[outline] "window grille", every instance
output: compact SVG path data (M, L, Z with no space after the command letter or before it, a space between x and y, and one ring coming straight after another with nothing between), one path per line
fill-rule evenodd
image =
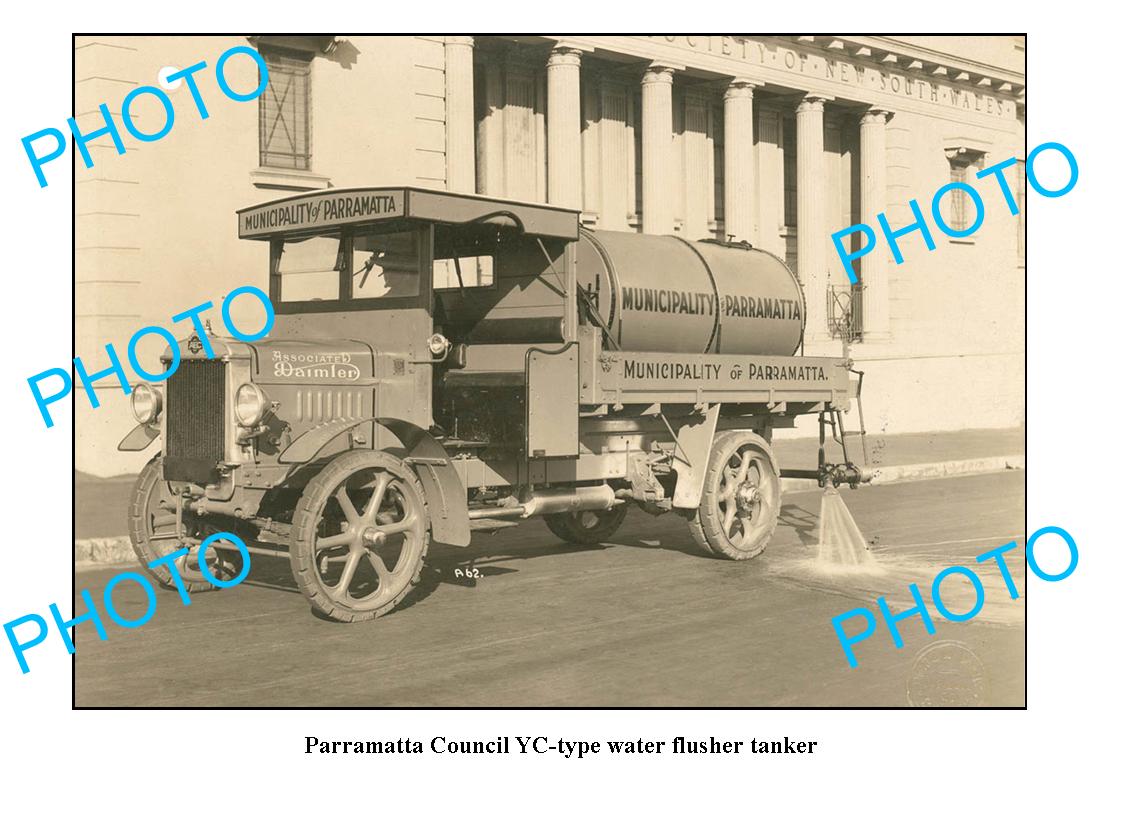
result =
M309 59L271 50L262 52L269 70L268 88L259 98L259 134L260 166L267 167L302 170L310 170L311 146L311 92L310 81L311 63Z
M966 230L974 221L973 203L965 190L957 188L950 192L949 199L951 212L948 224L952 230L959 231ZM968 177L967 173L968 165L961 162L951 162L950 182L968 183Z
M970 228L978 218L974 202L969 193L960 188L952 190L943 197L940 207L942 216L948 228L954 231L962 232ZM964 147L953 147L944 149L949 162L949 181L974 186L975 171L983 166L986 154L981 151Z

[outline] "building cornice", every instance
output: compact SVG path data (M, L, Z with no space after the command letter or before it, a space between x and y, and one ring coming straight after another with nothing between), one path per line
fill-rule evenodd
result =
M836 36L793 37L786 38L807 45L809 40L822 47L830 48L833 43L841 43L841 49L835 44L835 50L844 50L849 57L868 57L884 63L887 57L895 56L898 69L930 75L936 74L940 68L945 69L946 75L940 74L946 82L961 82L966 85L980 85L980 80L989 79L988 85L996 89L1006 83L1010 84L1012 92L1016 94L1024 90L1026 81L1024 72L1017 72L980 62L937 51L886 36L859 36L840 35ZM862 49L869 49L869 54L862 53ZM969 75L960 80L962 74Z

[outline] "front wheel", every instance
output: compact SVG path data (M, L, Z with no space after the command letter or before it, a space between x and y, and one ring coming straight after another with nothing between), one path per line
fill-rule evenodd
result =
M359 450L340 455L309 481L295 509L289 551L293 578L313 609L332 619L347 622L369 620L390 612L418 583L430 540L429 518L423 490L414 472L399 458L383 452Z
M163 476L163 459L158 455L145 465L134 484L128 510L128 527L131 544L140 564L148 575L162 587L171 589L176 583L168 566L162 565L151 567L150 563L176 550L186 548L189 552L173 561L187 592L209 591L217 588L199 569L197 557L199 540L218 530L192 514L183 514L183 533L187 538L186 542L180 538L176 518L176 499ZM207 564L213 576L228 579L242 571L241 553L230 553L211 547L206 554Z
M701 503L688 522L695 541L705 552L731 560L747 560L762 553L772 537L778 522L781 500L779 474L770 448L763 438L749 431L729 431L715 438L704 480Z

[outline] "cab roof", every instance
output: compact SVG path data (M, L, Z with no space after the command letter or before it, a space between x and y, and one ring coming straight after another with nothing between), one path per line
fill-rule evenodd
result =
M263 240L287 235L317 233L339 227L383 223L395 219L407 219L447 224L485 223L519 228L528 235L576 240L579 233L579 211L553 206L409 187L362 187L325 190L285 197L237 211L239 239Z

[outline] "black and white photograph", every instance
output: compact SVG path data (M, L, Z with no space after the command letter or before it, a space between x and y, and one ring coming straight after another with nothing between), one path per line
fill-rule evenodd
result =
M144 573L161 589L216 590L203 568L230 580L252 559L243 587L200 597L149 624L130 644L96 643L76 659L76 705L1021 706L1025 698L1024 606L1008 595L996 565L977 571L989 599L969 628L902 619L899 651L889 619L915 604L908 585L923 585L933 615L932 581L943 569L1012 541L1024 543L1024 288L1025 38L656 36L258 36L77 38L75 82L81 109L110 82L159 74L164 95L189 109L175 123L181 161L109 155L97 179L76 189L76 333L90 372L107 367L106 338L162 380L127 371L131 395L110 375L92 384L104 406L75 405L77 545L97 568L82 576L97 589L121 568L184 552ZM900 265L881 247L843 267L831 234L882 215L899 230ZM202 97L209 68L179 77L196 60L226 54L224 82L251 101L203 97L210 119L192 116L189 77ZM956 573L938 584L939 601L956 615L972 609L976 587ZM1006 159L1018 214L1001 217L1003 187L975 174ZM141 132L157 131L166 113L154 93L132 107ZM882 595L891 611L868 636L869 616L831 620ZM969 178L980 192L953 187L914 217L910 199ZM335 664L359 668L324 690L318 672ZM211 616L235 619L221 629L179 627ZM176 344L159 332L131 339L142 325L168 325ZM317 668L288 672L296 651ZM857 256L862 234L837 239ZM950 239L985 218L987 231ZM143 614L144 592L122 592Z

